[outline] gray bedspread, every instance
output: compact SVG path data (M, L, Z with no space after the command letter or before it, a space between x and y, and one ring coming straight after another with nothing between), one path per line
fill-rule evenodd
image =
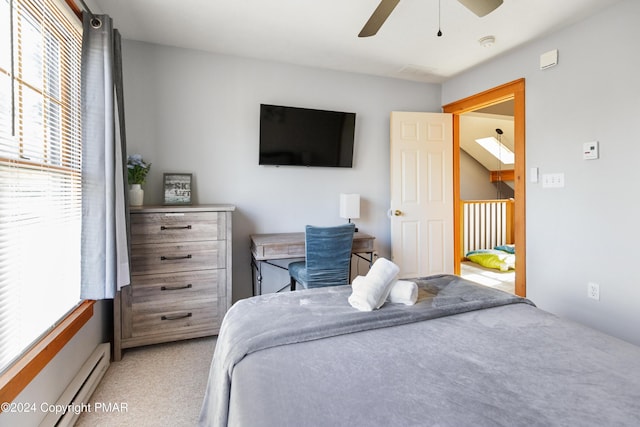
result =
M350 306L347 299L351 292L350 286L313 289L295 292L264 295L239 301L231 307L224 319L217 342L199 424L203 426L226 426L228 421L231 383L235 368L246 356L262 350L290 344L306 342L381 328L386 328L478 310L518 303L531 304L528 300L472 283L453 275L442 275L415 279L419 287L418 302L412 306L386 303L381 309L370 312L360 312Z
M235 427L402 427L406 426L471 427L568 427L640 426L640 348L605 334L558 317L527 304L512 304L402 325L270 348L249 354L235 366L232 380L228 424Z

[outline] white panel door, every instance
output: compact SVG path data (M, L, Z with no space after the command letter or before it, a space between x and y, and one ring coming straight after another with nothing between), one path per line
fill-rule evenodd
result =
M454 273L453 242L453 156L452 115L441 113L391 112L390 180L391 184L391 207L390 211L391 227L391 252L393 262L400 266L400 277L418 277L442 273Z

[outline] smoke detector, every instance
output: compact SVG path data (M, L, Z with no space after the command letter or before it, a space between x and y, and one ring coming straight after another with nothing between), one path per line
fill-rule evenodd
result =
M482 47L487 48L488 48L494 45L495 41L495 37L491 35L483 37L477 41L479 42L479 43Z

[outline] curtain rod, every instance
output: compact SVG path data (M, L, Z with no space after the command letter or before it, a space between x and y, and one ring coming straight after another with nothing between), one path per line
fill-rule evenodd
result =
M91 17L90 24L96 29L101 27L102 23L100 19L96 17L96 16L90 9L87 5L84 0L79 0L80 3L82 7Z
M90 10L83 0L80 0L82 4L82 8L78 6L76 0L63 0L82 23L82 21L83 7L92 17L95 16Z
M87 12L93 17L91 18L95 17L95 16L91 11L89 7L87 5L84 0L79 0L80 3L83 9Z

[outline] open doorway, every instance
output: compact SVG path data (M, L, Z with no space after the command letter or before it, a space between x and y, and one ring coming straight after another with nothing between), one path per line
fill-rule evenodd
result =
M517 295L526 296L526 241L525 218L525 139L524 78L515 81L447 105L442 108L444 112L453 114L454 208L454 270L456 274L460 274L465 253L463 234L463 203L461 197L461 183L460 168L461 158L464 154L461 148L461 132L464 120L463 115L473 112L480 112L485 114L497 108L505 106L513 111L513 130L512 143L515 156L512 172L506 172L506 168L497 171L497 181L512 181L511 186L503 187L507 183L499 182L500 191L509 192L510 187L513 192L513 212L512 239L516 254L517 260L515 264L515 285L513 290ZM498 141L502 134L496 131L495 137ZM502 129L496 126L495 130Z
M460 200L462 212L462 255L460 273L462 277L481 284L515 294L515 267L516 263L514 225L514 171L515 163L513 98L497 104L460 114Z

